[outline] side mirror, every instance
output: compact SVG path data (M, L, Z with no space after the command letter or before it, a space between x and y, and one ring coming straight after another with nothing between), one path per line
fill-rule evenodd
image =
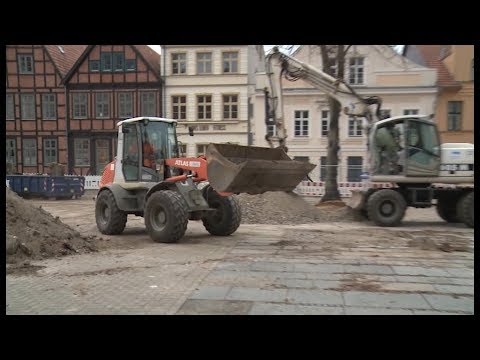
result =
M190 136L194 136L194 128L191 126L188 127L189 134Z
M128 127L122 126L122 133L126 134L124 133L128 133L130 132L130 128Z

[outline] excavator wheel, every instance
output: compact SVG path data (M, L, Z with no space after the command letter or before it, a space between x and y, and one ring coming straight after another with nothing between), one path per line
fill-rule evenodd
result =
M373 193L368 199L367 206L368 218L376 224L380 226L395 226L399 225L405 214L406 208L406 202L402 195L395 190L387 189L383 189Z
M102 234L111 235L117 235L122 233L126 225L127 219L127 213L126 213L118 208L115 198L112 192L108 190L102 190L96 199L95 208L95 216L98 229Z
M464 195L460 200L457 205L457 213L459 220L472 229L474 226L474 193L473 191Z
M177 192L170 190L162 190L154 193L148 198L145 208L144 216L146 228L150 236L155 242L168 243L172 243L176 242L183 237L186 231L189 217L186 203L182 196Z
M228 236L235 232L238 228L241 222L241 208L236 199L232 196L220 196L215 190L208 185L203 191L203 195L207 202L210 208L214 208L216 211L209 211L202 217L202 221L206 229L210 234L218 236Z
M436 209L439 216L445 221L449 223L456 223L460 222L457 212L457 205L459 201L459 197L458 194L450 195L444 194L443 196L439 196L437 203Z

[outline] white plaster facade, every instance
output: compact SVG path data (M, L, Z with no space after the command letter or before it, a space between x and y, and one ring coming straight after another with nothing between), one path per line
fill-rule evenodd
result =
M199 154L197 145L204 145L212 142L219 143L229 142L244 145L249 145L249 122L253 117L252 107L249 108L249 98L255 94L255 73L260 70L257 65L263 62L262 54L258 54L255 45L167 45L162 47L161 71L164 76L163 107L163 117L174 118L172 103L172 96L186 96L186 119L179 120L177 130L179 141L186 145L186 156L195 156ZM234 119L223 119L223 95L236 95L238 100L238 116ZM198 118L197 97L200 95L211 95L211 119L207 120ZM237 70L232 73L224 73L223 68L223 55L226 51L238 54ZM211 54L211 72L207 74L198 73L197 64L199 52ZM186 60L186 72L182 74L172 74L172 60L175 54L185 54ZM198 126L193 137L188 135L188 126Z
M382 109L390 110L390 116L403 115L404 110L417 110L419 114L429 115L434 113L435 101L437 90L436 85L436 70L429 68L423 67L403 57L387 46L383 45L359 45L351 47L347 54L345 74L345 79L349 80L349 57L363 57L363 84L354 86L357 92L364 96L377 95L381 97L383 101ZM309 161L317 166L310 175L313 181L320 181L320 160L322 156L326 157L328 138L321 134L321 119L323 110L328 110L328 103L325 94L304 81L300 80L293 82L283 79L283 96L285 121L288 135L287 144L290 157L308 157ZM338 181L349 181L347 166L349 157L361 157L365 166L366 154L366 139L365 132L360 136L351 136L349 132L348 117L342 114L339 120L340 141L339 166L339 176ZM260 70L257 74L254 105L253 146L269 146L265 139L266 132L265 119L265 102L263 92L263 88L267 85L265 73ZM322 70L322 63L319 47L311 45L303 45L291 56ZM308 111L308 136L295 136L295 111Z

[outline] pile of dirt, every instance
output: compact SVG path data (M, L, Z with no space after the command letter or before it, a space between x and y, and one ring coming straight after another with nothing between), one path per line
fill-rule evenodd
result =
M349 221L366 221L360 214L348 207L342 202L325 203L318 207L308 203L303 197L291 192L267 192L265 193L256 195L242 194L235 196L239 201L242 211L242 223L247 224L286 224L290 225L326 222Z
M97 251L96 236L83 236L79 233L60 221L58 217L54 218L51 214L23 199L8 188L6 190L6 260L7 264L28 265L28 260L36 260L59 256Z

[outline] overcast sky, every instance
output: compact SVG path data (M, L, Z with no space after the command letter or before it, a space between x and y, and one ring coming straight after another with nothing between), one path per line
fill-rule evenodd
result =
M147 45L149 46L153 49L158 53L160 54L161 52L160 45ZM401 53L402 49L403 49L404 45L395 45L394 49L398 52ZM265 53L266 52L271 49L271 48L276 45L264 45L265 49Z

